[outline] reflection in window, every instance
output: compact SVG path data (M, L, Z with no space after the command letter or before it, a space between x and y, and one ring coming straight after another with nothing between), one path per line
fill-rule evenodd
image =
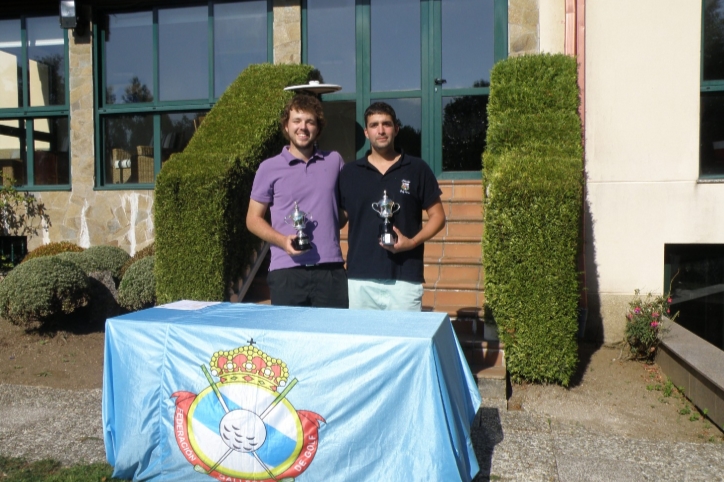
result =
M371 55L371 65L370 70L372 91L377 92L395 90L420 90L421 64L420 4L419 0L397 0L393 2L386 0L370 0Z
M107 104L121 104L149 102L153 101L153 45L152 12L126 13L107 15L107 31L105 37L105 88Z
M486 145L487 118L486 113L488 97L484 96L443 97L443 125L442 129L443 171L466 171L482 169L482 161L481 157Z
M315 66L321 73L325 82L337 84L342 86L341 92L355 92L356 88L355 59L355 0L307 0L307 13L308 63Z
M701 95L700 116L701 116L700 127L700 174L705 175L724 175L724 93L705 93Z
M21 32L19 20L0 20L0 108L16 108L22 105L21 44Z
M665 245L665 255L666 271L669 277L666 284L671 286L672 301L671 308L672 313L680 311L676 322L685 328L718 347L724 350L724 244L691 244L689 245Z
M0 167L2 170L2 180L4 184L14 180L16 184L21 185L26 184L26 129L24 120L0 120Z
M169 159L172 154L180 152L185 148L196 130L203 120L205 116L205 112L187 112L183 113L161 114L161 159L162 163Z
M70 183L69 174L69 154L68 150L69 132L68 121L66 117L35 119L33 136L34 142L34 180L36 185L62 185Z
M239 3L214 4L214 67L215 71L214 88L215 97L219 97L224 91L248 65L267 61L267 37L266 33L267 11L267 0L256 0Z
M724 80L724 0L704 0L704 7L703 34L703 80Z
M59 27L58 16L53 17L35 17L26 19L28 41L28 70L30 105L34 106L65 105L65 60L64 31Z
M456 88L485 87L489 85L490 71L494 62L494 0L447 0L441 3L442 15L442 76L446 81L444 88Z
M361 128L356 121L356 103L353 101L343 101L331 102L324 102L324 111L326 123L318 144L320 149L330 151L338 151L346 163L355 160L358 147L361 147L364 141L364 135Z
M203 99L209 98L208 33L208 8L204 6L184 8L162 9L158 11L159 35L159 96L161 101L178 100Z
M401 99L380 99L372 100L371 103L382 101L389 104L395 111L400 127L399 133L395 139L395 149L417 157L421 157L421 125L422 121L421 102L421 98L403 98Z
M154 177L153 119L151 115L121 115L106 117L103 122L103 131L105 143L105 151L106 167L105 180L106 184L133 183L153 183Z

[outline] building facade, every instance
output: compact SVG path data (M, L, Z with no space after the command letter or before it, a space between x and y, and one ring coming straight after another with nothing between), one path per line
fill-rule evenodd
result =
M153 191L154 178L170 155L181 150L226 87L250 62L310 63L319 69L325 82L342 85L342 91L324 97L328 128L321 142L351 161L366 150L360 122L366 105L377 99L391 103L401 116L403 147L427 160L440 179L479 179L485 135L489 71L494 62L509 56L542 52L576 54L581 63L579 84L582 88L586 175L585 256L589 337L615 343L623 337L624 312L635 290L662 292L674 276L677 302L706 300L698 309L707 320L694 327L720 345L724 332L719 291L724 227L716 222L724 207L724 67L723 40L724 10L721 0L643 0L631 3L620 0L368 0L118 1L78 0L79 26L74 30L60 28L57 0L8 1L0 9L0 162L3 178L12 177L46 206L50 222L28 244L30 248L52 241L71 241L83 246L111 243L133 253L154 240Z

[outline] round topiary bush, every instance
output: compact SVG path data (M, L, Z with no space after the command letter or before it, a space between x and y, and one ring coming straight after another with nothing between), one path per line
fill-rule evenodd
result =
M131 265L126 272L120 284L118 295L118 301L119 305L126 309L133 311L153 306L155 303L155 295L154 256L148 256Z
M85 249L71 242L61 241L63 242L53 242L39 247L31 251L23 258L23 262L39 257L56 255L60 253L71 252L81 252Z
M88 304L89 298L88 294L89 284L86 274L75 264L54 256L43 256L22 263L12 270L0 285L0 316L17 325L29 326L36 322L47 323L62 314L69 314Z
M100 245L88 248L81 253L64 253L60 255L62 259L71 261L77 265L87 274L100 271L109 271L117 284L120 279L120 273L122 266L131 258L123 249L112 246Z
M120 275L120 279L123 279L125 273L130 266L141 259L155 254L155 244L153 243L139 251L125 263L121 269Z

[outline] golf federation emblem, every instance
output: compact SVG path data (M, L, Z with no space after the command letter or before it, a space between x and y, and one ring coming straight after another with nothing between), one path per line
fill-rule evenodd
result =
M210 385L198 394L182 391L175 392L174 432L179 449L195 470L222 481L235 482L257 481L272 482L292 482L309 467L317 451L319 423L326 421L316 413L294 409L287 396L297 382L296 377L288 383L288 368L282 360L275 359L253 346L253 340L248 345L229 351L218 351L211 357L210 370L204 365L200 365Z

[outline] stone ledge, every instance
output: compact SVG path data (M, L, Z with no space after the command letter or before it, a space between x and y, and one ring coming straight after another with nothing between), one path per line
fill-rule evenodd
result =
M722 429L724 429L724 352L710 343L675 323L671 323L669 333L665 336L656 359L663 371L672 381L675 385L684 387L685 395L701 410L707 409L707 416Z

